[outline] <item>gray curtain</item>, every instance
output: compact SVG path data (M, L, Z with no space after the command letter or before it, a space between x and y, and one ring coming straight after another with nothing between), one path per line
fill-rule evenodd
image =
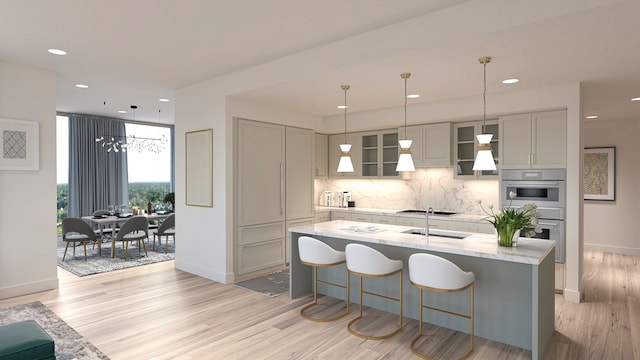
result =
M125 121L89 115L69 114L69 179L68 212L69 217L78 217L90 215L97 209L107 209L108 205L115 205L128 204L129 200L128 189L127 152L108 152L94 139L106 135L126 137Z

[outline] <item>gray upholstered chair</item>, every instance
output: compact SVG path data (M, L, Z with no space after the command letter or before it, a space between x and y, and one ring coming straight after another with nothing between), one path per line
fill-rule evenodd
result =
M128 258L129 241L137 241L138 245L138 251L140 251L140 242L144 248L145 254L148 256L145 242L144 241L148 236L148 221L146 217L142 216L136 216L127 220L120 228L116 236L114 244L111 246L115 246L115 242L122 241L125 249L125 262Z
M169 252L168 251L168 240L169 236L172 236L175 244L175 214L171 214L161 223L156 232L153 233L153 250L155 250L155 246L156 236L158 236L158 241L160 246L161 242L162 236L165 236L165 253Z
M64 262L66 255L70 243L73 242L73 254L75 258L75 251L76 243L81 242L84 248L84 258L87 259L86 252L86 242L89 241L97 242L99 247L101 247L101 239L88 224L79 218L69 217L62 220L62 239L66 244L63 259Z

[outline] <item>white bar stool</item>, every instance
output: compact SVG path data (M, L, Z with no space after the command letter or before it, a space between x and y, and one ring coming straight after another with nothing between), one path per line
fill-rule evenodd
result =
M298 240L299 257L302 264L312 266L314 270L314 301L300 310L301 316L306 319L318 322L327 322L339 319L349 314L350 310L349 283L349 277L347 272L347 279L346 286L334 283L318 280L317 271L318 267L332 266L345 263L346 259L345 252L338 251L323 242L311 237L305 236L301 236ZM329 285L342 288L346 290L346 301L347 307L346 312L334 317L324 319L311 316L306 314L306 310L310 309L318 304L317 297L317 291L318 283Z
M345 249L348 273L359 276L360 280L360 299L359 316L350 321L348 325L348 331L352 334L359 337L367 339L378 340L388 338L402 330L403 323L402 322L402 276L403 262L400 260L393 260L388 258L377 250L361 244L348 244ZM379 336L364 334L353 329L351 326L363 318L362 312L363 304L363 294L365 294L399 302L399 325L397 329L387 334ZM363 290L363 277L376 278L386 277L398 273L400 285L399 298L394 298L379 294Z
M466 359L473 352L474 342L474 283L475 277L473 272L466 272L462 270L456 265L448 260L434 255L423 253L419 253L410 255L409 262L409 272L411 283L420 290L420 294L419 298L420 304L419 334L411 341L411 348L412 352L423 359L434 359L422 353L415 348L415 344L419 338L423 335L422 329L423 321L423 309L428 309L468 319L470 320L470 349L459 359ZM464 291L470 287L470 308L469 315L453 312L438 308L428 306L423 304L423 290L427 290L437 292L459 292Z

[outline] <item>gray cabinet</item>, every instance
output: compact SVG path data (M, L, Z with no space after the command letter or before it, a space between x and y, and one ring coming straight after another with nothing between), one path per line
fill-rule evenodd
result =
M480 177L487 178L497 178L498 170L473 171L473 166L478 144L475 136L482 133L482 121L476 122L454 123L454 154L456 170L454 173L456 178L476 178ZM491 143L494 160L497 164L499 160L500 149L499 145L500 141L498 120L488 120L486 123L485 132L493 135Z
M533 168L566 168L566 139L567 135L566 116L566 109L557 111L551 111L503 116L499 118L500 124L501 141L500 145L503 155L500 160L501 168L507 169L512 168L520 169Z
M315 177L328 177L328 158L329 154L328 145L328 135L315 133L314 138L314 143L315 147L314 160L315 158L314 167L314 173Z
M415 167L447 167L452 165L451 136L451 122L408 126L406 129L406 138L413 141L411 149ZM398 130L399 137L402 139L405 132L405 128L401 126Z
M313 219L313 134L311 130L295 128L249 120L238 119L236 123L236 139L235 158L237 190L236 194L235 271L237 277L245 277L279 267L285 267L288 248L286 238L285 221L308 219Z

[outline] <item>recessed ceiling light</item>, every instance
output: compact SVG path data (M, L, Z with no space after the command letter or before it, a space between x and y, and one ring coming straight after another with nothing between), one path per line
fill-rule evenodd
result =
M122 114L126 114L128 112L124 110L118 110L117 112Z
M75 85L77 88L81 88L84 89L89 88L89 86L84 84L77 84Z
M640 101L640 97L634 97L636 98L632 98L631 101Z
M160 98L159 101L162 102L170 102L170 99L164 98Z
M514 84L519 82L520 80L516 78L509 78L511 79L506 79L501 82L504 84Z
M345 109L349 107L345 105L344 105L338 105L337 108L340 109Z
M599 117L596 115L589 115L591 116L586 116L586 119L596 119Z
M406 96L408 97L406 98L413 99L418 98L421 96L418 94L410 94Z
M55 49L51 48L53 49L48 49L48 52L55 55L66 55L67 53L68 52L59 49Z

